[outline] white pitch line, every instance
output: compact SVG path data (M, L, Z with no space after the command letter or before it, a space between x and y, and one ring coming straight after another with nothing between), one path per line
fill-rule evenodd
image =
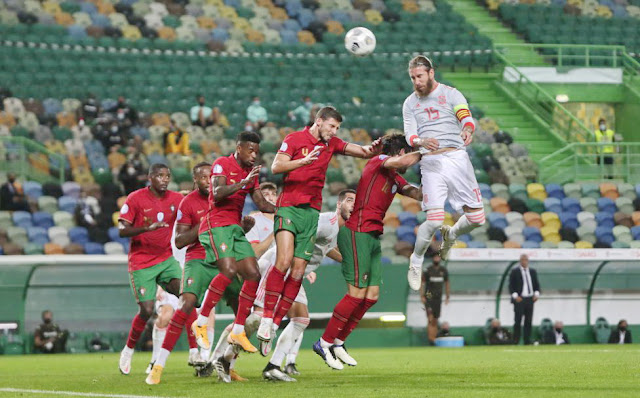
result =
M614 352L619 353L636 352L640 352L640 350L636 349L626 350L618 350L604 349L600 350L594 349L588 349L582 350L578 349L552 350L546 350L524 349L504 349L503 352L518 353L542 353L546 354L553 353L610 353Z
M0 388L0 392L15 392L19 393L42 394L59 395L70 396L93 397L116 398L169 398L167 397L140 395L109 394L93 393L87 393L68 391L45 390L29 389L5 388Z

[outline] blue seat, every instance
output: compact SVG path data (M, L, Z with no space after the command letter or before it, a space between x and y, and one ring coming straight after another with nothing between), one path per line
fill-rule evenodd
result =
M30 242L39 243L43 244L49 242L49 238L48 236L47 229L42 227L37 227L35 226L27 228L27 235Z
M36 200L42 196L43 194L42 190L42 186L40 183L31 181L25 181L22 186L23 188L24 194L28 196L30 198Z
M613 214L617 211L617 207L615 203L612 199L606 197L602 197L597 199L598 208L601 212L605 212Z
M491 199L493 197L493 193L489 185L485 183L480 183L478 184L481 191L482 197L487 199Z
M559 214L559 217L563 227L572 229L576 229L579 227L579 223L577 219L576 213L570 212L563 212Z
M562 204L560 199L556 198L548 198L544 200L545 209L551 212L558 213L562 212Z
M635 226L630 229L633 239L634 240L640 240L640 226Z
M522 248L525 249L536 249L540 248L540 243L536 241L533 241L527 240L523 243Z
M83 227L74 227L69 230L69 237L71 241L71 242L75 243L84 244L88 242L89 242L89 235L87 229Z
M467 242L467 247L470 248L475 249L486 248L486 246L485 242L479 241L472 241L468 243Z
M416 238L416 236L414 232L414 227L406 226L402 226L402 225L397 228L396 232L398 240L407 242L413 244L411 245L415 244Z
M456 212L451 205L448 200L446 201L445 202L445 212L452 214Z
M77 200L76 198L71 196L63 195L58 200L58 206L61 211L64 211L70 213L74 213L77 205Z
M102 244L94 242L88 242L83 245L84 247L85 254L97 255L104 254L104 249Z
M40 211L33 214L33 223L35 226L42 227L47 229L52 227L54 225L54 221L52 215L49 213Z
M543 239L539 229L534 227L524 227L522 231L523 237L524 237L526 241L541 242Z
M614 236L611 228L602 226L600 226L596 228L595 233L596 239L600 242L610 245L615 241L615 237Z
M552 184L547 184L545 188L547 192L548 197L553 198L559 199L561 200L565 198L565 195L563 187L557 184L550 183Z
M15 211L12 216L13 222L15 226L19 226L26 229L27 228L33 225L32 221L32 217L31 213L24 211Z
M418 225L418 222L417 217L414 213L408 212L402 212L398 214L399 222L400 220L401 225L406 226L414 227Z
M73 181L67 181L62 184L62 189L64 197L65 196L70 196L77 199L80 197L81 187L79 184Z
M467 244L472 241L472 237L468 234L465 234L460 236L456 239L459 241L465 242Z
M491 227L495 227L501 229L505 229L508 225L508 223L504 214L496 212L491 212L493 213L490 213L488 218Z
M124 248L125 246L125 251L127 251L129 246L129 238L123 238L119 236L119 231L117 227L110 227L108 231L108 236L111 242L112 241L120 243Z
M579 200L575 198L566 198L562 199L562 206L564 210L564 211L569 212L576 213L576 214L582 211L581 205Z
M596 214L596 221L599 227L605 227L611 229L615 226L615 222L613 217L613 213L604 212L600 212Z

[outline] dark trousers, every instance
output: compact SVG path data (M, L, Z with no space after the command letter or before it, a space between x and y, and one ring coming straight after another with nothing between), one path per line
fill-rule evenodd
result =
M528 298L523 298L520 303L514 301L514 311L515 315L513 337L514 344L519 344L521 332L522 319L524 316L524 344L531 344L532 319L534 306L533 297Z

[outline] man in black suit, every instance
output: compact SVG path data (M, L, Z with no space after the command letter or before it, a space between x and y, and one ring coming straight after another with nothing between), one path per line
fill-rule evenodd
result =
M553 344L555 345L570 344L567 334L563 331L563 322L557 320L554 325L554 329L546 331L543 337L543 344Z
M628 328L627 321L623 319L619 321L617 328L611 331L611 334L609 340L609 344L632 344L632 339L631 332Z
M509 283L509 290L512 298L511 300L514 305L515 319L513 335L513 342L517 345L520 339L522 318L524 317L524 345L531 344L531 328L534 304L538 299L540 295L540 288L536 270L529 268L529 257L523 253L520 257L519 265L511 271Z

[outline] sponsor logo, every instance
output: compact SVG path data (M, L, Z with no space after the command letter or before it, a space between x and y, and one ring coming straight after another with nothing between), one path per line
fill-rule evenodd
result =
M314 253L311 253L305 250L304 254L308 256L310 256Z
M205 211L203 210L199 210L198 209L197 214L199 214Z
M223 252L227 252L226 251L228 247L225 243L222 243L220 247Z
M230 175L233 176L239 174L237 173L231 172Z
M149 209L144 209L143 212L148 212L154 209L150 208L147 208Z

